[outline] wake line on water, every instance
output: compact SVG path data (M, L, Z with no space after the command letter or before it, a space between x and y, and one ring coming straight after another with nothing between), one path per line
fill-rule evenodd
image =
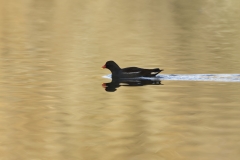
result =
M130 78L133 79L142 79L157 80L161 80L186 81L206 81L223 82L240 82L240 74L161 74L154 77L148 77ZM104 76L102 77L105 78L111 79L111 74Z

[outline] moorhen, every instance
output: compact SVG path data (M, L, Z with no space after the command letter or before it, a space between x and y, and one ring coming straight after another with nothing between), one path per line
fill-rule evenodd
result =
M135 67L130 67L121 69L114 61L107 61L105 65L101 67L104 69L105 68L109 69L112 73L112 78L128 78L145 77L154 77L163 70L159 69L160 68L151 69L147 69Z

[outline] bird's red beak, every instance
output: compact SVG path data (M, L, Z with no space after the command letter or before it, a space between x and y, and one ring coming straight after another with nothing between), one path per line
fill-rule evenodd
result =
M104 65L103 64L102 69L105 69L106 67L106 65Z
M103 88L106 88L107 86L104 82L102 85Z

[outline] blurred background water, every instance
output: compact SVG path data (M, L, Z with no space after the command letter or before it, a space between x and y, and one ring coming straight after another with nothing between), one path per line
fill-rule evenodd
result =
M113 1L107 0L88 1L82 0L58 0L38 1L28 0L12 1L0 0L0 130L0 152L1 160L38 160L42 159L61 160L89 160L94 159L109 160L113 159L142 160L168 159L181 160L211 160L215 159L228 160L240 159L240 83L175 81L161 81L165 85L136 87L121 87L114 93L106 92L101 85L111 80L101 78L103 75L110 74L109 70L100 70L101 66L108 60L115 60L121 67L136 66L146 68L164 68L164 74L240 73L240 0L186 0L182 1L174 0L138 0L134 1L122 0Z

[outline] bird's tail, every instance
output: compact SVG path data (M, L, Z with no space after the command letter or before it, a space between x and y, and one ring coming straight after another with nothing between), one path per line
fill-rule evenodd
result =
M156 76L156 75L162 71L163 71L163 69L155 68L156 69L151 69L151 75L149 76L154 77Z
M151 72L156 72L161 73L159 72L163 71L163 69L155 68L156 69L152 69Z

